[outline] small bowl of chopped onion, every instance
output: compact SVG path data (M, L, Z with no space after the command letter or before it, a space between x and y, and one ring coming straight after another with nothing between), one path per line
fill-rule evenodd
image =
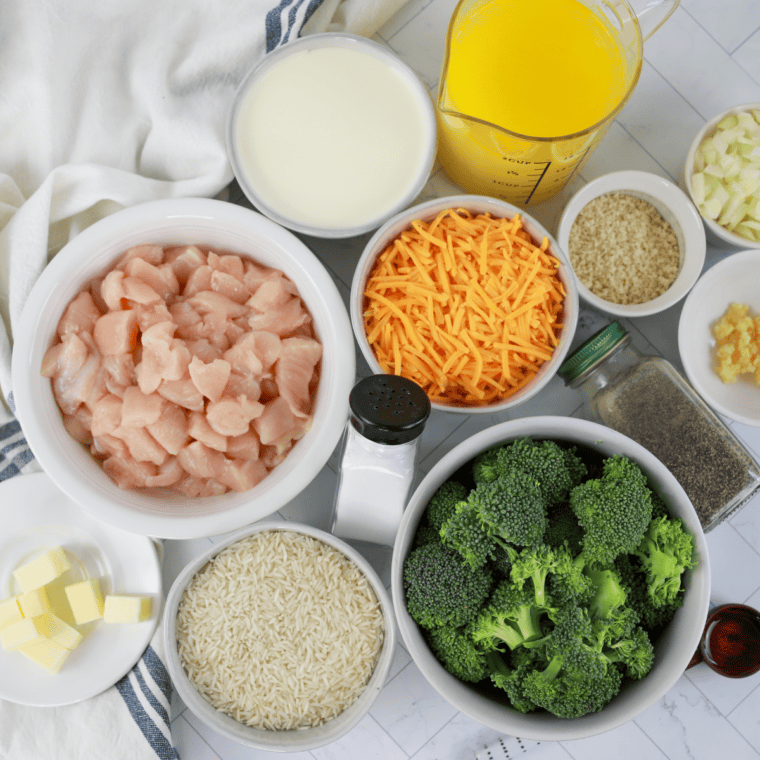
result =
M366 715L385 683L395 650L396 633L391 600L376 572L365 558L345 542L319 529L287 521L270 521L243 528L210 547L182 570L167 595L163 628L168 670L180 698L201 721L231 741L263 751L301 753L331 743L347 733Z
M760 250L748 249L726 257L707 270L701 277L686 300L679 320L678 343L681 360L690 383L702 397L717 413L743 424L760 428L760 291L757 286L760 281Z
M409 208L390 219L369 239L355 270L350 299L350 314L354 333L365 360L374 373L400 374L425 389L434 409L448 412L485 413L504 412L530 399L551 381L569 349L578 320L578 291L565 254L551 235L531 215L504 201L486 196L460 195L434 199Z
M604 175L588 183L571 198L560 219L557 236L559 245L567 254L575 276L580 297L589 304L605 312L621 317L643 317L663 311L683 299L698 279L704 263L706 246L705 233L699 215L687 196L675 184L660 176L643 171L621 171Z
M724 247L729 246L740 248L760 248L760 103L749 103L726 110L709 120L694 138L684 163L684 184L692 200L698 209L711 240Z

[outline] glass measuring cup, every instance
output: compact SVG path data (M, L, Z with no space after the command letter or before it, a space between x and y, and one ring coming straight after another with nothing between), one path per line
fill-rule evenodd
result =
M469 193L494 196L523 207L543 202L564 188L581 168L635 88L641 70L643 43L676 9L678 0L469 0L461 0L450 19L437 101L438 157L452 181Z

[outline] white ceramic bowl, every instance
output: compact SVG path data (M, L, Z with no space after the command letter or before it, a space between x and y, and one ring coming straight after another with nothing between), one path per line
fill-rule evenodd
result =
M657 458L637 443L605 426L569 417L532 417L505 422L487 429L463 441L442 458L422 481L410 499L400 526L393 552L391 588L396 616L405 645L423 674L435 689L460 711L500 733L538 740L556 741L581 739L611 730L635 718L665 695L684 672L700 641L709 605L710 591L710 570L707 547L701 525L692 504L675 478ZM688 531L694 536L699 562L697 567L687 573L684 603L656 645L654 667L643 680L625 685L619 694L600 711L575 719L562 719L545 712L523 714L479 692L477 686L460 681L445 670L429 649L420 630L407 611L403 583L403 565L411 549L417 526L432 495L457 469L491 446L525 436L557 440L589 448L604 456L623 454L637 462L648 477L650 485L663 497L674 515L682 518Z
M367 713L384 686L393 658L396 642L396 631L391 600L375 571L363 556L350 546L333 535L306 525L283 521L267 521L238 531L212 546L186 566L174 582L167 596L164 613L163 630L168 670L173 683L182 700L201 721L226 738L250 747L275 752L302 752L334 742L354 727ZM317 727L293 730L267 731L246 726L213 707L200 693L188 677L181 663L176 644L176 620L179 604L185 589L197 572L223 549L240 540L268 530L283 530L297 532L321 541L341 552L357 565L368 579L380 603L385 623L384 642L375 668L368 684L357 700L339 715Z
M364 305L364 289L377 257L402 231L410 228L413 220L429 221L445 209L462 207L476 213L489 213L498 218L511 218L520 213L524 228L538 244L546 236L549 240L549 252L561 262L558 273L566 293L564 322L559 343L554 351L551 359L543 364L533 379L515 394L502 401L486 406L460 406L432 403L433 408L442 411L464 413L491 413L504 411L515 407L537 394L553 377L567 354L577 326L578 308L577 280L573 275L564 251L544 227L523 210L505 201L485 196L459 195L439 198L410 207L387 221L368 242L357 264L352 283L349 310L355 337L365 359L374 373L381 374L383 371L367 339L362 316Z
M388 48L366 38L344 33L326 33L305 36L269 52L239 86L227 124L227 146L233 170L244 193L257 209L275 221L296 231L318 237L343 238L362 234L376 228L394 214L412 203L427 182L435 159L437 143L437 124L431 95L417 74ZM313 104L316 111L336 93L346 93L352 103L334 100L331 113L308 113L305 99L293 93L270 106L290 114L287 124L301 125L316 131L338 114L342 121L329 129L340 136L340 144L332 145L328 139L311 151L303 135L295 133L269 138L273 154L281 153L279 161L296 165L268 166L253 154L248 144L252 114L257 114L248 97L268 97L260 88L275 67L293 64L285 60L294 55L329 48L364 54L385 67L391 77L378 76L374 96L363 86L357 91L350 66L343 65L344 80L334 82L324 99ZM365 146L361 132L378 128L381 119L396 117L400 108L406 115L402 121L388 123ZM371 123L364 126L360 114L387 100L398 106L395 114L392 107L376 114ZM311 173L321 172L326 178L314 186ZM351 209L339 219L335 209L342 205ZM277 177L285 177L290 186L278 187ZM402 150L409 154L402 166ZM321 217L315 209L325 206ZM404 86L390 96L400 83ZM279 151L282 143L288 151ZM366 75L374 78L378 71ZM358 114L352 107L358 103ZM323 85L318 79L314 87Z
M15 331L12 374L17 415L30 446L42 467L63 492L102 520L123 529L152 536L181 539L220 534L268 516L296 496L319 472L339 440L348 412L348 396L355 378L355 359L351 330L344 304L329 274L310 250L291 233L261 215L241 207L208 198L155 201L122 210L91 225L69 243L52 260L33 287ZM42 358L53 341L60 316L70 301L92 277L104 273L124 251L138 243L173 245L196 243L236 252L282 270L294 282L313 317L317 334L324 347L320 382L313 408L314 427L294 446L285 460L254 488L244 493L231 492L217 497L189 499L173 492L151 493L141 489L121 490L105 473L92 456L66 432L48 379L39 375Z
M660 176L642 171L621 171L608 174L591 181L581 189L571 198L561 216L558 228L557 239L560 246L565 252L569 252L569 239L572 226L577 216L587 204L599 196L614 192L621 192L641 199L651 204L672 227L677 239L680 252L680 270L675 280L668 290L656 298L640 304L617 304L601 298L593 293L576 277L578 291L581 299L599 310L622 317L632 318L651 315L669 308L685 297L700 275L704 263L706 244L704 231L699 214L689 199L675 184Z
M692 191L692 180L695 154L697 149L705 137L709 136L715 128L726 116L753 109L760 109L760 103L749 103L734 107L722 112L706 122L702 129L696 135L689 149L684 163L683 176L683 184L688 194L699 214L711 240L724 247L728 246L745 249L760 248L760 242L746 238L731 231L720 225L714 220L702 215L695 203Z
M725 384L714 369L714 354L716 342L711 329L732 303L743 303L749 306L752 317L760 314L760 250L752 249L727 256L704 273L685 301L679 321L678 336L679 352L687 377L694 388L716 412L744 424L760 427L760 386L756 385L752 375L741 375L734 384Z

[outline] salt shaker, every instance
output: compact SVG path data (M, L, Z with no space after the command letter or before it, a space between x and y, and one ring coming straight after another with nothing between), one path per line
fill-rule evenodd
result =
M349 397L350 415L343 437L340 468L331 531L340 538L363 540L392 546L414 478L420 438L431 409L430 401L422 388L412 381L399 376L379 374L362 379L354 386Z
M618 321L614 321L594 335L567 358L558 371L566 384L582 392L584 399L583 412L586 417L616 430L638 442L660 459L676 478L687 493L700 519L704 531L711 529L748 500L760 487L760 468L748 450L701 398L678 371L663 357L644 355L633 346L629 335Z

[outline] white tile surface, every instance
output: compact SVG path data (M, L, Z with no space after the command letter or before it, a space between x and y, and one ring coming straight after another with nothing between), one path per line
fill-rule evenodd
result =
M689 144L704 121L724 107L760 100L760 0L684 0L671 18L645 45L645 63L635 93L573 184L558 198L532 211L553 235L564 203L585 182L611 171L636 168L678 181ZM760 675L740 680L721 678L703 664L688 671L664 698L632 722L602 736L554 745L556 757L571 760L669 760L760 759ZM404 760L471 760L499 735L453 708L425 680L400 641L386 686L366 719L339 742L292 758L328 760ZM707 536L713 571L713 602L742 601L760 609L760 499L758 495ZM433 90L438 82L447 24L456 0L411 0L376 36L409 63ZM427 472L447 451L473 433L512 417L535 414L578 415L579 397L556 379L533 401L507 415L433 414L424 433L419 476ZM172 703L174 737L182 760L253 760L270 754L232 744L203 726L177 698ZM308 489L280 511L281 517L327 528L338 460L336 452ZM639 349L662 354L680 368L676 335L680 306L657 316L624 323ZM333 274L346 304L356 262L369 235L342 241L304 239ZM191 542L166 542L164 580L166 589L183 565L210 543L207 539ZM460 192L438 166L421 195L421 200ZM390 578L390 549L357 544L387 584ZM609 322L606 316L583 308L576 338L578 343ZM734 432L760 456L760 429L733 424ZM729 254L725 249L708 247L706 267ZM370 372L357 351L357 372L362 377ZM240 202L241 195L232 187L231 198Z

